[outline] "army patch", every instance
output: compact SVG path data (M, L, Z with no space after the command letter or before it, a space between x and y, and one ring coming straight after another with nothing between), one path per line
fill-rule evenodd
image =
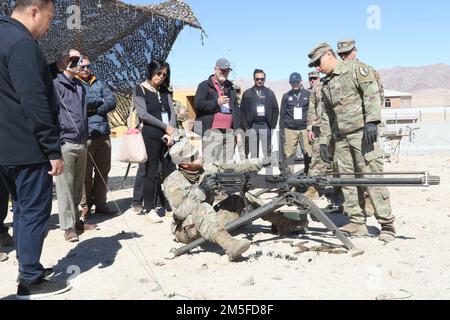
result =
M366 67L360 67L359 70L362 76L367 77L369 74L369 69Z

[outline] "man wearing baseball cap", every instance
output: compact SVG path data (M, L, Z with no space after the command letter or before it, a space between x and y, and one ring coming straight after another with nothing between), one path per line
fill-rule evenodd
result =
M357 58L357 54L358 50L356 46L356 43L354 39L345 39L337 42L337 46L338 48L337 52L341 59L345 61L358 61L363 67L367 67L374 76L380 89L380 95L382 106L384 106L385 97L384 96L384 88L379 74L373 67L362 62Z
M230 62L226 58L217 59L214 69L214 73L206 80L199 84L195 97L194 106L197 121L201 122L202 127L200 129L195 127L194 130L203 137L205 137L205 161L210 162L220 161L221 162L232 162L235 148L235 130L240 129L240 110L237 104L237 99L236 92L231 81L227 79L232 70Z
M302 78L300 74L295 72L290 75L289 80L292 90L284 94L281 101L280 116L280 129L281 145L284 146L284 152L285 158L291 172L294 173L293 161L299 142L301 147L304 158L305 172L307 174L309 169L309 165L311 161L312 149L307 137L307 114L310 96L310 91L303 87Z

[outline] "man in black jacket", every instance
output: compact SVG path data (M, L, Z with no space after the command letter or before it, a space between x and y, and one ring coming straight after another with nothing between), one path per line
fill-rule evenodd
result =
M241 107L241 117L245 127L243 129L247 131L246 136L252 137L256 135L256 139L250 139L250 142L255 142L248 145L246 152L247 157L250 151L252 157L261 157L260 144L261 144L264 161L268 161L271 153L272 131L276 128L279 114L279 107L274 92L270 89L264 86L266 78L265 72L260 69L256 69L253 74L255 85L251 88L245 91L242 98ZM251 146L252 150L249 150Z
M204 144L203 153L204 162L232 162L235 148L235 130L240 129L240 111L237 102L236 93L232 83L227 79L229 74L232 69L230 63L227 59L218 59L213 74L207 80L199 84L195 97L194 106L197 122L194 128L195 132L202 135ZM197 128L199 123L202 128Z
M116 100L113 94L106 84L96 78L92 72L90 59L86 56L84 56L80 66L81 70L79 76L86 90L86 98L88 122L88 139L87 143L88 153L85 177L84 190L81 205L83 209L82 217L86 218L89 216L92 206L95 205L95 214L115 215L117 212L107 206L107 190L108 175L111 168L111 149L110 128L108 120L108 113L113 111L116 106Z
M61 293L71 288L65 283L58 283L45 280L48 273L39 262L51 212L52 198L52 176L59 176L64 171L64 163L61 156L57 111L53 85L44 56L35 39L42 37L48 30L54 14L54 2L47 0L17 0L11 18L0 17L0 84L0 173L14 199L14 234L19 265L19 283L17 293L18 299L28 299Z
M288 164L292 164L290 167L291 173L293 170L293 159L296 153L299 142L303 152L305 167L304 171L307 175L312 155L312 149L307 136L307 115L310 96L310 92L303 87L301 75L295 72L291 74L289 79L292 89L283 96L281 105L280 120L280 134L285 156Z
M60 229L64 231L64 237L66 241L75 242L79 240L77 234L87 230L92 230L96 228L96 225L85 224L81 219L81 214L77 207L81 201L83 191L87 157L87 150L86 146L88 134L88 125L86 107L86 90L81 81L76 77L79 73L82 62L81 54L77 50L71 49L64 49L58 57L57 66L61 72L57 74L56 78L53 80L58 98L61 146L62 155L65 163L65 172L60 176L56 178L56 189L58 201L58 208Z

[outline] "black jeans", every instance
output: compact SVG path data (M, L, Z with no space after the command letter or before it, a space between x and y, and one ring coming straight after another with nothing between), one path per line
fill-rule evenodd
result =
M49 162L31 165L0 167L0 171L13 198L14 224L13 222L14 236L19 264L19 278L22 283L27 284L36 283L42 281L44 268L40 263L40 258L42 251L44 239L48 230L48 221L50 216L52 204L52 189L53 187L52 178L47 172L51 170Z
M4 222L7 216L8 210L8 206L9 192L6 187L5 183L3 181L0 176L0 234L3 234L8 232L8 228L4 225Z
M172 173L176 168L173 162L171 161L169 156L165 157L164 156L168 149L166 145L161 141L144 136L148 160L145 164L145 170L143 178L144 202L144 209L148 211L156 208L157 203L155 194L160 193L161 185L166 177Z

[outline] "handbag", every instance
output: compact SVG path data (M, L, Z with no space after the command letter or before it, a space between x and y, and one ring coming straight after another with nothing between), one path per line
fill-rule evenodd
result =
M118 159L120 162L131 163L146 163L148 159L144 141L141 130L137 129L131 129L123 136L123 140L118 154Z

